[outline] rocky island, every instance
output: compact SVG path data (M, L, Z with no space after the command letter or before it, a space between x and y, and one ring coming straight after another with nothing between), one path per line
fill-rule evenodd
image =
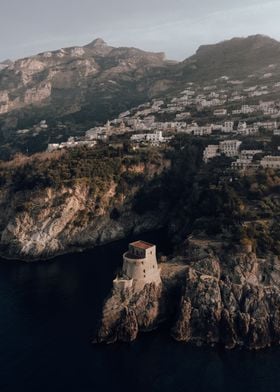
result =
M127 271L127 252L124 256L123 273L128 274L121 280L115 280L112 292L104 305L100 329L97 334L97 342L134 341L137 337L139 332L153 329L164 323L171 325L170 332L173 338L179 341L197 344L220 344L228 348L240 346L257 349L280 343L280 292L279 288L280 276L279 268L280 262L276 256L260 260L248 245L231 252L226 244L190 238L185 245L185 254L160 263L160 282L156 275L152 281L147 270L146 284L143 286L144 277L140 277L132 270ZM137 269L146 270L148 262L136 256ZM139 241L129 246L135 251L147 244ZM150 250L154 245L148 245Z

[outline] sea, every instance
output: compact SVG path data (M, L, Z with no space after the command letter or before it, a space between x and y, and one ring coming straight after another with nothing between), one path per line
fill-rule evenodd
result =
M169 334L169 327L163 325L159 330L141 334L135 342L128 344L97 345L92 343L101 313L103 302L110 292L114 275L122 263L122 253L126 250L128 243L127 239L90 250L61 256L51 260L29 263L1 260L0 265L0 392L108 392L143 392L155 391L160 392L243 392L276 392L280 391L280 348L276 347L256 352L238 349L230 351L215 347L196 347L174 341ZM160 232L143 235L141 239L155 243L164 255L170 249L166 235Z

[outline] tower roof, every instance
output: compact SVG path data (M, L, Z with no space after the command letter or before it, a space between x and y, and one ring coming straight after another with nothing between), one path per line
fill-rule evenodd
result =
M136 248L145 249L145 250L155 246L156 245L140 240L130 243L130 245Z

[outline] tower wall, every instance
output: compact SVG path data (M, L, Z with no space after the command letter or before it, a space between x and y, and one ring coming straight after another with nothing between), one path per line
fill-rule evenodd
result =
M135 288L140 289L144 287L146 283L151 283L153 282L157 284L161 282L160 276L160 272L158 268L156 257L154 253L150 254L146 251L146 258L134 259L129 257L129 251L123 255L123 274L127 276L129 279L133 279L134 284Z
M136 242L129 244L129 249L123 256L123 264L121 276L116 278L114 281L114 288L125 289L132 287L137 290L142 290L147 283L153 283L157 284L157 285L161 283L160 273L160 269L158 268L156 256L156 246L143 241L136 241Z

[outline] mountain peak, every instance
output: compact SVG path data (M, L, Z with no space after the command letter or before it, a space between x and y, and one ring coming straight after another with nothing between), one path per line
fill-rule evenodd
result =
M83 47L92 52L92 54L99 56L105 56L109 54L113 48L113 47L107 45L107 44L103 39L98 37L88 44Z
M84 46L90 48L102 47L107 46L107 43L101 38L99 37L93 40L93 41L86 45Z

